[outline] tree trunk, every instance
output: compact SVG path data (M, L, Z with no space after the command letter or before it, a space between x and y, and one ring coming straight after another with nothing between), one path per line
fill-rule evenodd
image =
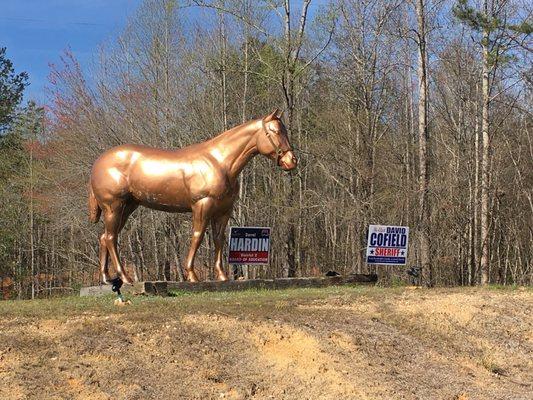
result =
M489 52L488 47L489 35L487 31L484 31L482 45L483 56L482 83L482 146L481 169L481 237L480 235L481 255L480 265L481 271L481 285L487 285L489 282L489 195L489 182L490 178L489 161L489 153L490 141L488 129L489 129L489 106L490 102L489 73ZM485 10L487 9L485 1Z
M473 285L477 284L479 264L479 245L478 247L479 239L479 206L478 202L479 198L479 171L480 167L479 146L479 119L478 106L476 102L476 114L474 146L475 167L474 171L475 175L474 180L473 209L473 218L472 225L473 223L472 253L473 257L471 266L472 272L472 278L469 284ZM477 84L476 86L476 93L477 91Z
M419 38L418 43L418 66L417 71L419 83L418 116L419 122L418 126L419 142L419 243L420 261L426 281L429 286L433 286L434 283L430 251L430 241L429 228L430 222L428 190L429 190L429 174L428 143L429 133L427 121L427 106L428 102L427 93L427 57L426 44L425 9L424 0L417 0L416 8Z
M36 280L35 273L35 255L34 232L34 215L33 192L33 150L34 142L32 142L30 146L29 170L30 178L30 205L29 209L30 227L30 252L31 274L31 298L34 299L36 291L35 284Z

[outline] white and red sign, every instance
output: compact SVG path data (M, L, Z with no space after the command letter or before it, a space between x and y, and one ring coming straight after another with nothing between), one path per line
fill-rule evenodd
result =
M409 233L409 227L400 226L369 225L368 240L366 256L368 264L401 265L406 265L407 256Z
M231 227L230 232L228 258L228 264L268 265L270 256L270 239L271 227Z

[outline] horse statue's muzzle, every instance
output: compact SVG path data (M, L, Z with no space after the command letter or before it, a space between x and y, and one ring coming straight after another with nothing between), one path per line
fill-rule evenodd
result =
M292 170L292 169L296 168L298 162L296 157L292 151L293 150L289 150L282 155L279 160L279 165L283 170L288 171Z

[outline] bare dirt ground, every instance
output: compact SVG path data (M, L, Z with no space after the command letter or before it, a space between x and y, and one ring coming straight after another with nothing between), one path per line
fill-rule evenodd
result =
M72 298L55 300L0 302L0 399L373 399L533 399L533 291L529 289L422 289L362 287L183 295L170 298L134 298L131 307L114 307L112 298Z

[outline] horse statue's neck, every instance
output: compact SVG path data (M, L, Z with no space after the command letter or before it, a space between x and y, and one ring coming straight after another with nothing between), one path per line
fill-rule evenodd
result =
M230 179L236 179L241 171L246 165L258 152L256 142L256 135L261 128L262 130L261 120L252 120L222 133L208 142L210 148L209 152L227 169Z

